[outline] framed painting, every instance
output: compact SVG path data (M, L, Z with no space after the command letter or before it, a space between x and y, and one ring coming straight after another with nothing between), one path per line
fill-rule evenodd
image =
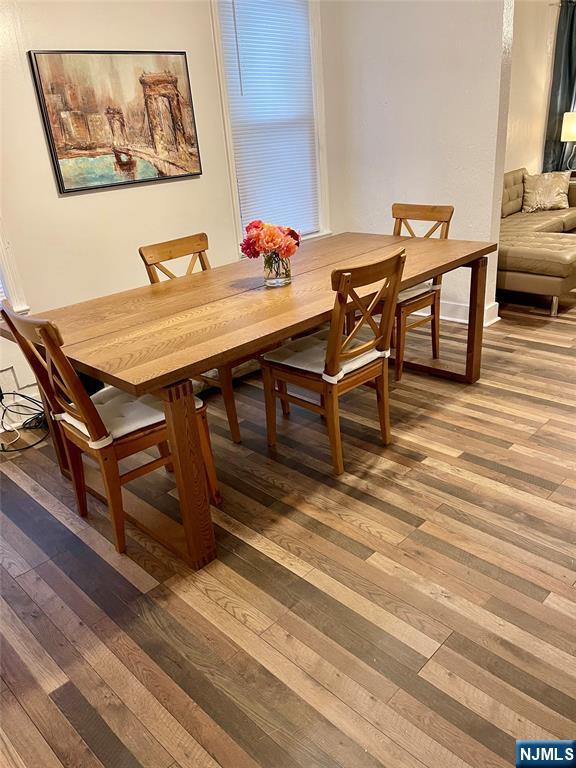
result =
M183 52L104 51L29 51L34 80L58 186L61 193L66 193L201 175L201 165L186 56Z

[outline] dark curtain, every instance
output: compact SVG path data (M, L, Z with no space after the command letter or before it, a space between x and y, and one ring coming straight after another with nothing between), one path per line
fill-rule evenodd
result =
M561 5L557 31L553 74L547 128L543 167L544 171L566 170L574 144L569 142L565 143L560 141L563 113L576 111L576 0L562 0Z

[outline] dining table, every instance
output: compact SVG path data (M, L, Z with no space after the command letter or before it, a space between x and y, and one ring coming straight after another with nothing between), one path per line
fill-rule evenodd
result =
M380 261L402 246L406 254L401 290L465 266L471 272L466 355L460 368L446 367L442 361L405 361L406 368L471 384L480 378L487 264L487 255L496 250L496 243L449 239L445 240L364 233L344 233L305 240L292 260L292 283L278 288L264 287L261 260L245 259L156 284L142 286L36 314L57 324L64 342L63 350L77 370L136 396L153 393L163 401L179 501L181 522L177 535L166 533L165 515L146 512L145 519L139 519L138 510L131 510L130 519L183 558L194 569L199 569L216 557L216 542L199 442L199 429L191 377L247 356L255 356L294 336L312 330L329 319L335 301L330 278L332 270ZM375 292L375 286L367 286L357 292L364 298Z

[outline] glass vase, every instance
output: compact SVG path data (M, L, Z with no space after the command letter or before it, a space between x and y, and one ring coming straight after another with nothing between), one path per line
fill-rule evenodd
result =
M291 267L290 258L282 258L277 253L263 254L264 274L264 282L267 287L281 287L291 283Z

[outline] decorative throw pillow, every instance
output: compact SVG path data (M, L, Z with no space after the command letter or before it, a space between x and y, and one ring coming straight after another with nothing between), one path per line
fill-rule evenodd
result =
M551 172L536 175L525 174L524 179L524 190L522 211L529 213L541 210L551 210L569 208L568 193L571 171Z

